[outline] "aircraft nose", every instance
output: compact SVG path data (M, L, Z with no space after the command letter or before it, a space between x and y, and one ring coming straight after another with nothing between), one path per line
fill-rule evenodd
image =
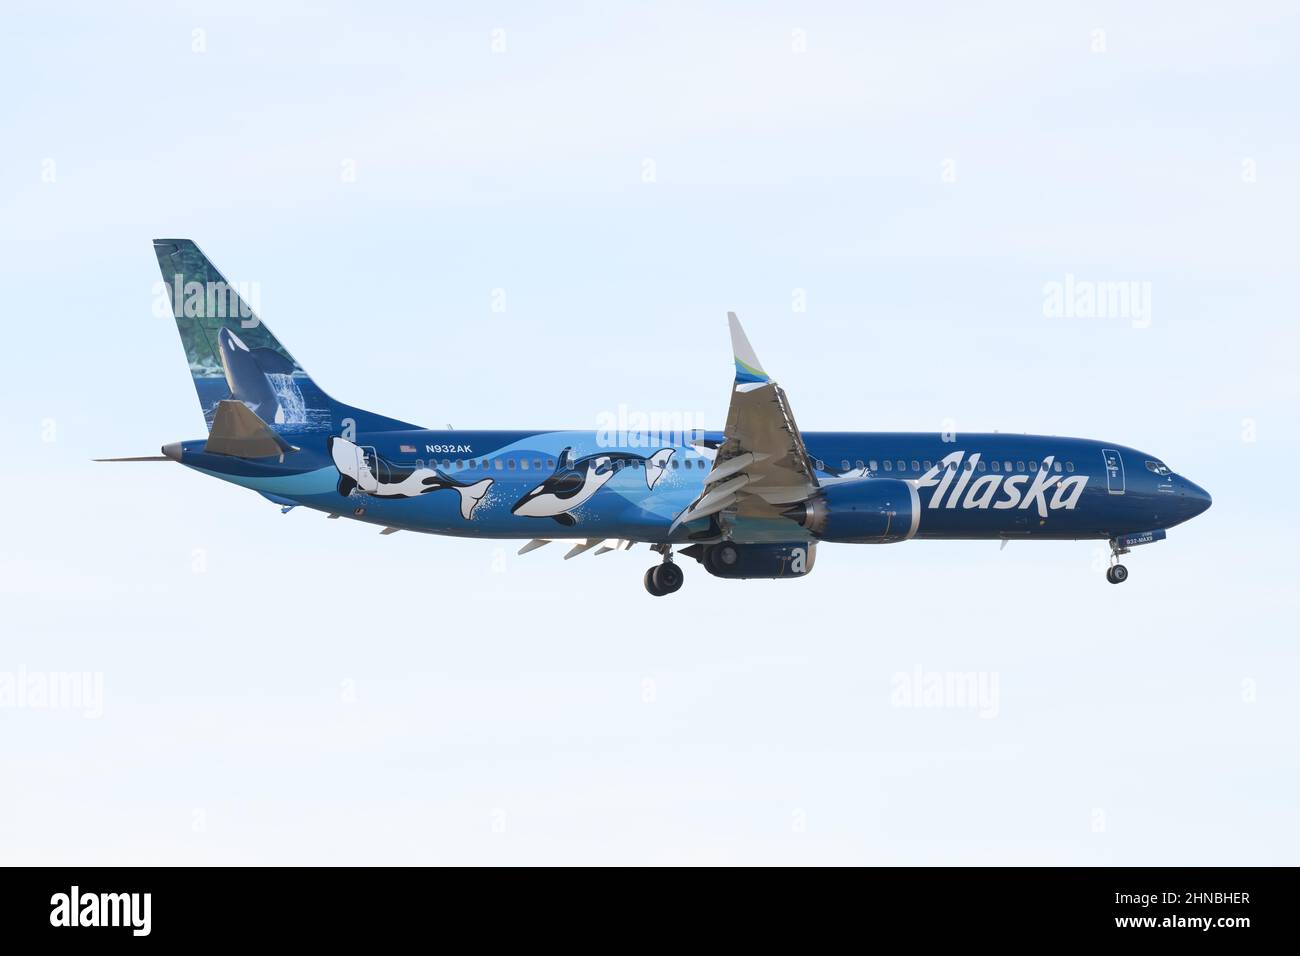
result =
M1189 517L1194 517L1206 511L1212 504L1211 495L1204 489L1190 480L1183 479L1183 496L1190 512Z

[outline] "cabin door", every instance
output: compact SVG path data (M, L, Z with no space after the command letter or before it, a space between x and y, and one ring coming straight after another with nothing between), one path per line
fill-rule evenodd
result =
M1113 495L1125 495L1125 477L1123 461L1119 451L1112 449L1103 449L1102 451L1105 467L1108 492Z
M357 466L358 486L364 493L373 494L378 491L379 481L380 461L375 448L371 446L357 446Z

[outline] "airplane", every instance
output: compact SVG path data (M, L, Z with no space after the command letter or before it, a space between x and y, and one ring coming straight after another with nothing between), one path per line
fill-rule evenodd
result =
M156 239L154 250L208 428L208 437L164 444L159 455L101 461L174 461L203 474L255 490L286 512L298 506L383 527L383 535L402 530L461 537L528 540L518 551L523 555L558 540L575 542L564 558L648 545L660 558L642 577L647 593L660 597L680 590L685 576L676 557L691 558L720 579L799 578L811 573L820 543L884 544L915 540L1107 540L1111 551L1106 579L1116 585L1129 579L1120 558L1134 547L1165 539L1168 530L1206 511L1212 497L1157 456L1114 442L1000 433L811 432L797 427L787 395L762 367L734 312L728 314L735 372L726 424L722 431L433 430L335 401L316 384L190 239Z

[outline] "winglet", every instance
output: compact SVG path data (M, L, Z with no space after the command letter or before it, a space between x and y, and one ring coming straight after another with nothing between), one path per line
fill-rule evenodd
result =
M750 343L735 313L729 311L728 318L736 370L735 380L737 384L752 383L765 383L770 381L769 376L764 372Z

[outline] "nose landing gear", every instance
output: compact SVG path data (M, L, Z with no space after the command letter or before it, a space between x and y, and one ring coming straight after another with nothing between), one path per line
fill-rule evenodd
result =
M652 596L664 596L675 592L680 589L684 581L684 574L680 567L673 562L671 550L665 545L661 550L663 557L662 563L647 570L642 581L646 589Z
M1112 550L1109 567L1106 572L1106 578L1109 583L1116 584L1124 583L1128 578L1128 571L1124 564L1119 563L1119 558L1123 555L1129 553L1129 549L1121 546L1115 538L1110 541Z

